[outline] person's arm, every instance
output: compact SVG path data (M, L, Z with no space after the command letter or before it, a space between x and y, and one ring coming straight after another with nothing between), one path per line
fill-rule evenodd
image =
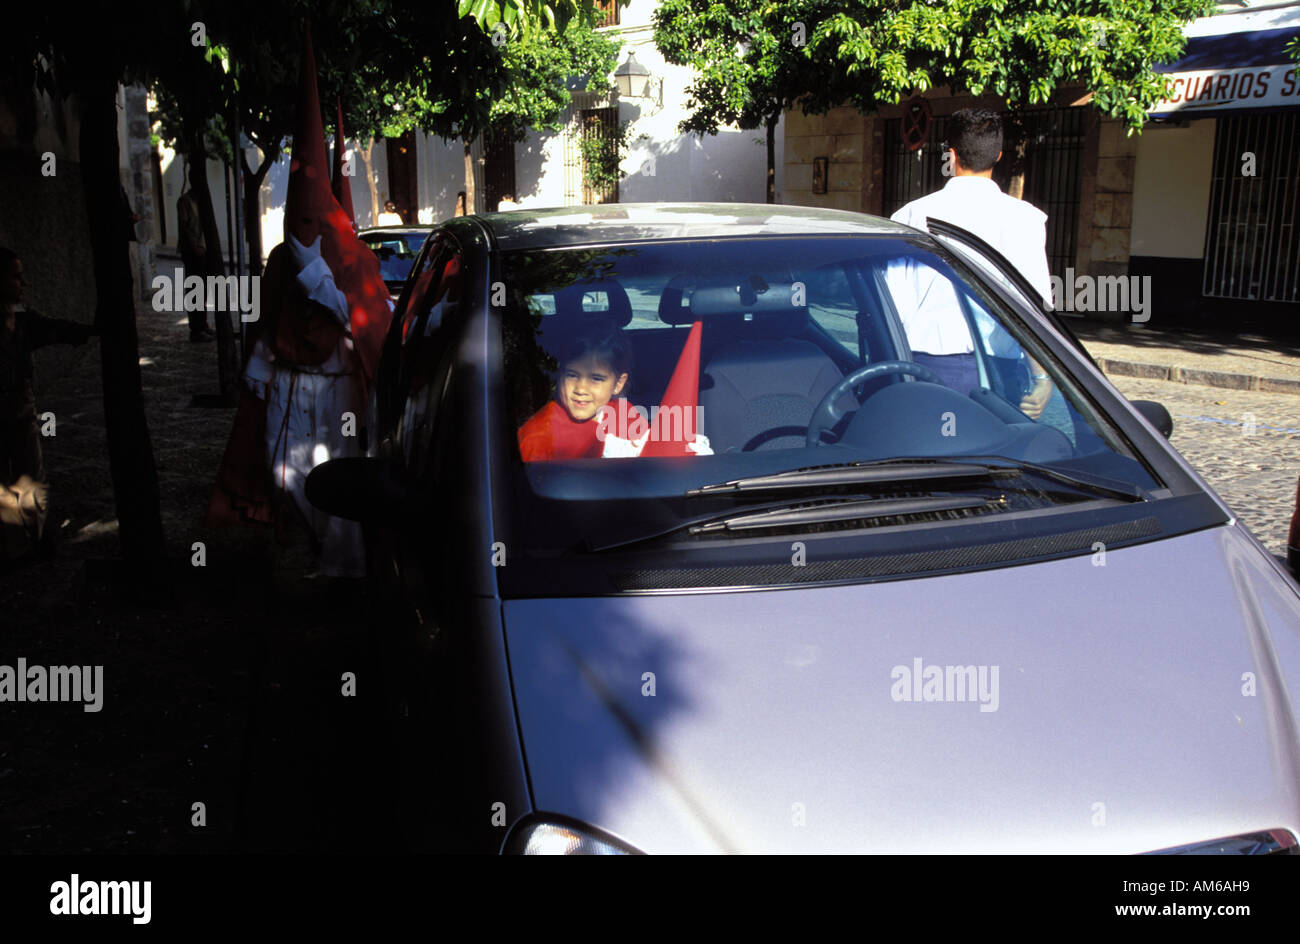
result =
M1050 310L1053 304L1050 270L1046 252L1046 214L1034 207L1032 222L1026 225L1023 236L1025 249L1024 256L1020 263L1024 276L1039 293L1043 305Z
M51 318L32 310L27 310L25 320L24 331L28 347L35 349L58 343L72 344L78 346L85 343L94 330L93 326L68 320Z
M287 241L298 269L296 280L307 298L328 309L345 328L350 328L347 300L345 294L335 286L333 274L320 252L322 237L318 235L310 246L305 246L290 234Z
M1026 353L1026 359L1030 367L1031 372L1032 386L1023 398L1019 406L1020 410L1032 419L1036 420L1040 417L1050 398L1054 387L1048 375L1038 362L1031 356Z

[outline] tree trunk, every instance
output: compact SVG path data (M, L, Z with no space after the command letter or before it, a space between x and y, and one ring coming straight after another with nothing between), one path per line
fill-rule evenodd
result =
M159 487L143 400L135 310L135 296L128 245L120 223L119 149L117 136L116 83L111 75L86 76L80 84L82 113L79 150L96 288L95 324L100 338L105 426L121 548L129 570L145 587L164 557Z
M472 215L475 211L475 185L473 169L473 161L471 149L472 144L470 139L464 139L464 163L465 185L465 215Z
M370 203L370 226L377 225L377 219L379 210L377 185L372 167L372 155L375 138L371 138L364 149L357 149L365 167Z
M192 187L199 209L206 244L205 275L223 276L225 272L220 236L206 176L207 155L203 139L203 122L201 118L195 118L186 123L191 130L190 161L206 171L198 175L198 183ZM223 311L211 311L217 339L219 393L223 404L232 407L237 405L240 365L230 313Z
M269 170L279 155L266 153L256 170L250 169L242 153L240 158L244 163L244 221L245 237L249 251L249 273L259 277L262 273L263 252L260 213L260 188Z
M766 124L766 147L767 165L766 188L766 203L775 204L775 131L779 118L779 114L768 117Z

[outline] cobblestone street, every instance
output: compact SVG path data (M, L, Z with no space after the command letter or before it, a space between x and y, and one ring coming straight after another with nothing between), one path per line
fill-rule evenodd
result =
M1284 555L1286 536L1300 468L1300 396L1237 390L1119 376L1110 379L1127 398L1155 400L1165 404L1175 423L1170 441L1221 496L1271 553Z

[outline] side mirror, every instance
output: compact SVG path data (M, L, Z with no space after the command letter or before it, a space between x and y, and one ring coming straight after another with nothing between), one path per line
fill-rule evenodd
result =
M1160 402L1145 400L1131 400L1131 405L1168 440L1173 430L1173 423L1172 418L1167 409Z
M394 523L413 514L410 491L398 477L395 467L389 460L369 457L351 457L329 460L313 468L305 483L306 498L317 508L333 516L370 523Z

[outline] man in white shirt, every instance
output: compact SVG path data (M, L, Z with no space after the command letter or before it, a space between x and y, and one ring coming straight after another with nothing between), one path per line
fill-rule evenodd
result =
M993 166L1001 159L1003 138L1001 119L996 112L979 108L958 110L949 118L947 149L952 175L943 189L908 203L893 214L891 219L926 231L928 217L952 223L980 236L1011 262L1041 294L1046 305L1051 303L1051 285L1046 253L1046 214L1027 202L1005 195L992 178ZM951 285L939 273L918 261L891 263L886 275L915 360L934 370L950 386L965 394L980 385L972 337ZM1043 369L1029 358L1034 385L1024 396L1019 408L1034 420L1040 416L1054 389ZM1014 341L998 328L990 339L995 355L1000 341L1020 352Z

